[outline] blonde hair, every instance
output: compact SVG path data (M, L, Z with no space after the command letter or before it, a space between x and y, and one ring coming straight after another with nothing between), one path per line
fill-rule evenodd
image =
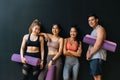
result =
M37 25L37 26L41 27L41 25L38 19L35 19L32 23L29 28L29 34L33 33L32 32L32 28Z

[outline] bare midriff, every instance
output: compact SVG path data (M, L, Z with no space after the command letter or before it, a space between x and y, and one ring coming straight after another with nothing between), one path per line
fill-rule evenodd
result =
M34 53L40 52L38 47L32 47L34 46L30 47L31 46L27 47L27 51L25 52Z
M56 55L58 51L56 50L48 50L48 55Z

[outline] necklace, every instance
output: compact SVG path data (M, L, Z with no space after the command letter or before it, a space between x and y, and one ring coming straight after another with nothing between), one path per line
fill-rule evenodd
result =
M75 40L73 39L71 40L70 38L70 43L71 45L74 44Z

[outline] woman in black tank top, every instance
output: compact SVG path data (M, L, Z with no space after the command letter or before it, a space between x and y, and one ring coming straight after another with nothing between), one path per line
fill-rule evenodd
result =
M24 35L23 40L22 42L20 51L22 63L23 63L22 74L23 72L23 79L21 80L27 80L31 79L33 80L37 80L37 77L39 76L37 76L39 72L39 68L41 68L42 70L43 66L44 54L44 40L42 36L39 36L40 30L41 25L40 24L38 20L36 20L38 19L34 20L30 26L29 30L29 34ZM40 58L41 60L40 65L34 66L29 65L24 57L24 55L28 55L33 57ZM28 75L31 74L31 76Z

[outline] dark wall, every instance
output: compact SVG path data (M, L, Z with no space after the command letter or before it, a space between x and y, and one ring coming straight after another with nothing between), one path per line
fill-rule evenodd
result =
M0 68L0 80L8 80L6 79L13 80L19 80L21 77L21 64L16 63L10 61L11 55L14 53L19 53L23 35L29 32L28 31L29 26L34 19L38 18L43 25L42 30L45 32L51 32L51 28L50 28L53 23L58 23L62 26L63 30L62 37L67 37L69 34L69 29L71 25L78 25L79 29L80 38L82 41L83 36L88 33L92 30L88 25L87 20L87 16L90 12L94 12L98 14L99 17L100 15L100 22L105 28L107 32L107 39L115 42L118 44L116 52L114 53L108 51L107 63L105 67L104 78L104 80L111 80L120 79L119 75L120 69L120 63L119 65L120 57L120 47L119 40L120 42L119 34L119 30L120 8L118 0L0 0L0 53L0 63L1 61ZM83 43L83 53L81 59L81 63L80 72L79 76L80 76L79 80L91 80L91 78L88 72L89 71L89 67L87 61L85 60L86 50L88 45Z

